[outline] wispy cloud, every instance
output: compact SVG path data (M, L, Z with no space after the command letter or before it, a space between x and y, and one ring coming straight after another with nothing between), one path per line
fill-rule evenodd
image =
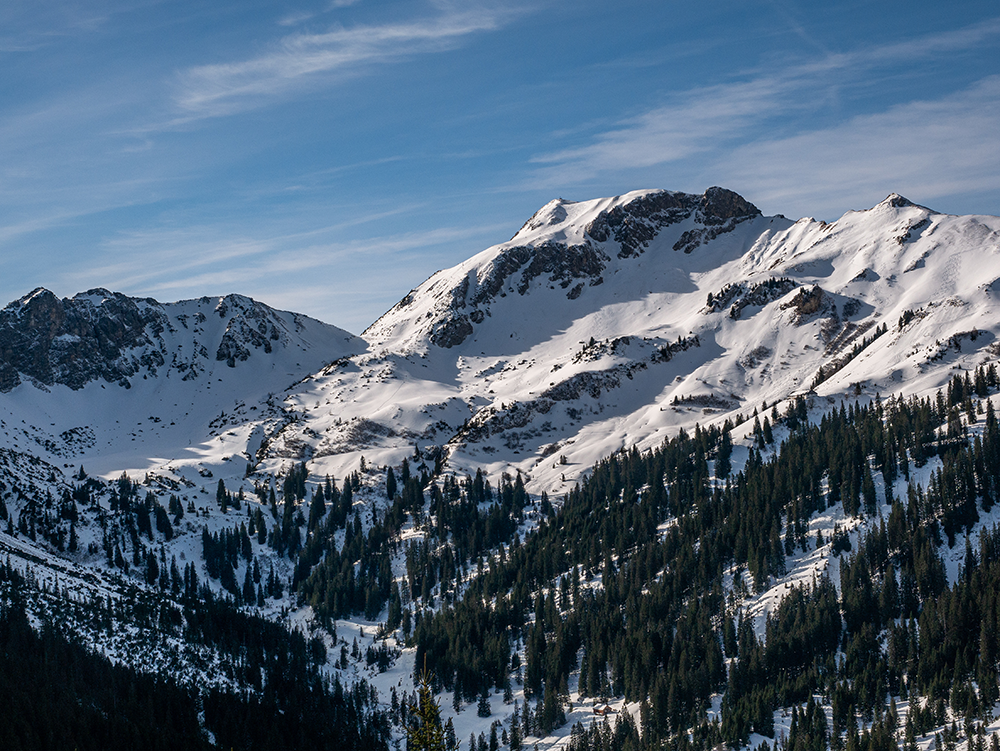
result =
M995 41L1000 35L1000 16L967 27L903 41L859 50L849 55L844 56L844 64L850 64L855 60L859 62L904 61L935 56L940 54L972 49Z
M278 24L282 26L294 26L310 20L316 17L316 12L298 11L287 14L278 21Z
M364 65L376 65L399 60L416 54L439 52L455 48L471 35L498 29L512 16L511 11L473 6L460 9L444 8L435 17L397 23L332 28L322 33L298 33L285 36L263 55L234 62L193 67L182 73L177 84L175 101L182 113L181 121L220 116L258 107L279 97L338 75L356 74Z
M535 163L550 165L532 178L539 178L546 184L581 182L601 172L646 167L681 160L716 148L721 140L744 132L747 127L765 120L775 113L765 105L785 99L794 87L794 82L772 78L762 78L751 82L715 86L685 93L674 102L654 109L622 123L616 128L599 134L590 145L558 151L534 158Z
M965 155L985 147L989 151L995 139L980 138L984 129L997 128L990 107L976 108L974 94L960 100L967 103L964 119L948 116L949 100L918 102L888 110L876 116L855 118L836 127L786 139L779 138L784 119L822 109L826 98L841 87L860 85L871 72L922 59L979 48L994 43L1000 35L1000 19L990 19L967 28L844 53L824 54L791 64L782 70L748 74L745 80L679 92L659 106L619 122L616 126L598 133L584 145L541 154L533 160L540 167L528 178L531 185L555 187L593 182L605 176L633 172L687 161L689 173L703 174L705 164L717 169L717 180L732 174L731 159L736 154L744 167L740 175L751 181L750 173L759 167L765 174L772 166L763 162L749 166L751 159L773 158L781 165L780 150L802 143L812 143L832 159L836 148L844 151L843 165L851 161L850 154L879 149L883 138L888 152L896 152L899 142L888 129L911 125L907 132L932 137L934 128L919 119L933 115L953 140L934 142L942 160L954 167L942 174L956 175ZM975 90L987 96L994 84L986 80ZM806 175L787 175L798 185ZM955 149L962 152L949 159L942 156ZM695 159L702 161L702 167L689 166Z
M149 10L147 6L158 4L162 0L34 0L29 3L11 2L0 4L0 53L31 52L51 45L63 39L100 32L116 16Z

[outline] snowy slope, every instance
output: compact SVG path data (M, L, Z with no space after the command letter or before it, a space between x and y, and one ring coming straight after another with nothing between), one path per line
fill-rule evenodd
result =
M850 212L835 223L767 217L735 193L714 187L701 196L652 190L584 202L552 201L537 212L513 238L433 276L413 290L358 338L305 317L275 312L239 296L162 305L95 290L68 300L79 309L61 329L49 325L46 362L10 356L24 348L4 333L4 318L50 321L54 295L37 290L4 310L0 322L0 401L0 435L11 448L57 466L82 463L104 476L161 471L202 483L191 471L204 469L237 482L250 464L257 476L284 471L292 462L306 461L313 477L342 477L368 463L397 465L405 457L460 473L523 473L532 492L564 493L598 459L623 446L650 447L682 428L752 414L754 408L813 390L824 397L853 391L926 393L945 383L952 367L973 365L994 354L1000 286L1000 219L941 215L894 195L867 211ZM102 362L80 357L76 319L97 320L105 307L128 326Z
M598 459L623 446L650 447L683 427L752 413L753 408L814 390L820 395L843 394L858 388L872 392L931 392L946 381L952 368L973 365L995 355L1000 284L1000 218L943 216L893 194L869 211L850 212L835 223L764 216L736 194L713 188L702 197L651 190L587 202L550 201L512 238L428 279L364 332L371 349L322 371L289 393L285 405L299 417L270 443L262 467L276 468L291 458L308 460L316 473L340 476L358 466L361 456L384 465L420 453L430 468L438 458L456 472L523 472L532 491L564 492Z
M37 290L0 311L0 332L6 342L13 342L0 367L7 374L5 393L0 393L0 431L7 463L17 462L17 456L34 456L45 464L18 472L43 475L84 464L89 474L116 477L126 470L131 476L163 472L197 479L207 468L233 459L241 476L264 436L259 424L282 421L282 409L268 406L268 399L332 360L364 350L364 342L345 331L298 314L275 311L241 295L160 304L153 300L138 300L96 289L61 302L47 290Z

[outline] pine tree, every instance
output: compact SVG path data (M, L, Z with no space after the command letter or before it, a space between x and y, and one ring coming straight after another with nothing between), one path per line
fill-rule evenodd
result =
M731 472L731 457L733 445L732 446L731 434L729 430L724 430L721 437L717 453L715 468L715 473L716 477L721 479L727 477Z
M452 718L449 718L445 726L445 743L447 751L457 751L459 745L457 739Z
M445 734L440 717L440 709L432 694L426 668L421 677L418 704L411 708L411 721L407 729L407 747L409 751L446 751Z
M521 751L521 737L520 726L517 718L518 714L516 703L513 718L511 724L511 728L509 736L509 745L511 751Z
M309 511L308 530L311 531L315 529L326 512L325 494L322 485L318 485L314 492Z
M256 600L256 592L253 584L250 567L248 567L245 576L242 591L244 602L251 606Z
M481 691L477 707L477 715L480 717L487 717L491 716L491 709L488 691L485 685Z
M396 494L397 488L397 483L394 472L391 466L387 468L386 483L386 492L389 500L393 500Z

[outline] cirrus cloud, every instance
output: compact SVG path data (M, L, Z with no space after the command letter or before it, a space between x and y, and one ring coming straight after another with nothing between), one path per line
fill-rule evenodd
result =
M183 122L209 117L218 117L256 108L287 94L297 92L333 77L357 74L366 65L376 65L398 61L412 55L441 52L455 48L473 34L498 30L516 11L472 6L457 10L446 8L436 17L397 23L332 28L321 33L298 33L285 36L264 54L239 61L193 67L180 74L174 101L183 114L179 119Z

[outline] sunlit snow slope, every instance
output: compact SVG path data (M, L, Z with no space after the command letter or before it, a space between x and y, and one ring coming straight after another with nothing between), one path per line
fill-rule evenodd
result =
M768 217L733 192L714 187L701 196L650 190L579 203L558 200L547 204L512 238L428 279L364 332L370 350L332 365L288 392L284 405L297 416L261 452L262 468L276 468L292 459L309 461L314 473L341 476L361 462L396 463L418 452L430 468L436 461L453 471L523 472L533 491L564 492L595 460L623 446L649 447L681 428L751 413L755 407L813 391L821 397L859 388L869 392L924 392L946 382L952 368L971 366L993 356L1000 319L1000 218L941 215L894 194L868 211L850 212L835 223Z

